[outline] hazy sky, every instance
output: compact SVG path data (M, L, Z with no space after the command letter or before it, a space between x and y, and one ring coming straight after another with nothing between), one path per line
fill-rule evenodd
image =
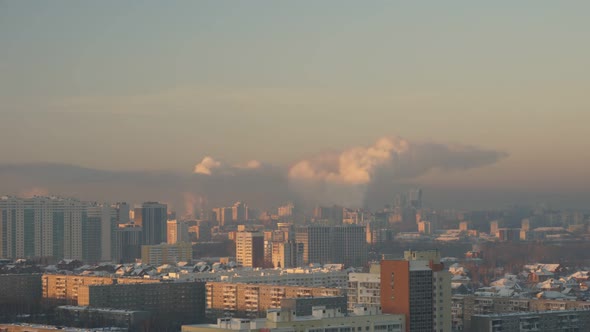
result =
M164 169L189 172L207 154L231 163L253 159L284 166L321 151L372 144L377 138L394 134L413 141L467 144L508 153L508 157L493 165L449 174L436 172L423 176L423 182L442 185L507 187L531 190L586 190L590 184L590 26L588 1L401 2L383 1L0 1L0 162L57 162L111 170Z

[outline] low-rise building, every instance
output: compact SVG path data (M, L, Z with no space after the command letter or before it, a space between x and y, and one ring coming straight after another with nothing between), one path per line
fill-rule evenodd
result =
M151 312L138 310L130 310L106 308L98 308L83 306L60 306L55 309L55 318L61 325L70 326L76 326L88 328L107 326L111 326L135 330L139 330L140 326L149 324L149 321L152 316Z
M370 332L405 332L405 316L394 314L382 314L378 307L357 307L352 313L346 314L337 308L330 309L323 306L313 307L311 315L299 316L295 311L277 309L269 310L266 319L218 318L217 324L187 325L182 326L182 332L210 332L235 331L300 332L353 332L357 331Z
M312 315L314 307L322 306L328 309L336 309L345 314L348 310L347 305L347 300L346 296L329 296L327 297L311 297L289 298L282 298L280 308L283 310L294 312L299 316L307 316Z
M454 330L463 330L468 331L473 329L472 318L477 315L486 315L531 312L579 310L590 310L590 302L584 301L560 300L549 300L533 298L527 298L500 296L488 296L458 295L452 297L452 324Z
M287 298L313 297L339 296L344 295L344 290L335 288L311 287L289 286L262 284L228 283L219 282L207 282L206 287L207 315L217 317L221 315L227 315L237 317L264 317L267 309L280 308L282 299Z
M42 296L44 301L49 304L59 305L63 305L67 304L74 305L78 304L78 291L81 286L96 285L128 284L143 283L158 283L159 280L136 278L117 278L110 276L94 276L74 275L52 274L44 274L41 278Z
M472 324L471 331L484 332L493 332L497 331L508 332L517 332L528 331L543 332L566 331L588 331L590 328L590 311L585 310L581 311L571 311L555 311L533 312L511 313L483 315L476 315L472 317Z
M183 273L171 273L164 277L164 279L169 279L189 281L215 281L239 283L262 284L269 284L291 286L316 287L346 288L348 283L348 272L342 269L320 268L307 268L275 269L234 269L226 271Z
M54 331L67 332L126 332L129 330L126 328L109 327L91 328L65 328L62 326L44 325L36 324L16 323L14 324L0 324L0 332L50 332Z
M185 323L196 323L204 321L205 311L205 284L201 282L163 282L159 283L137 284L84 285L78 288L78 306L87 306L95 308L108 308L147 311L151 313L155 320L167 327Z
M0 275L0 318L4 315L29 313L37 307L41 300L42 289L41 284L41 274L7 274L3 275Z
M164 243L156 245L143 245L141 248L141 255L142 263L148 265L159 266L163 264L172 264L174 263L191 261L193 257L192 246L190 243L183 242L179 242L174 244L168 244Z

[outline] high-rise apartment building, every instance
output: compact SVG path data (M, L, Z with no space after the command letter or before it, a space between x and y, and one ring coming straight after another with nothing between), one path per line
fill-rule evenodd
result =
M432 271L424 261L390 260L383 260L381 263L381 300L382 308L385 313L405 314L407 322L406 331L413 332L419 332L433 331L432 288Z
M418 260L427 261L429 266L433 272L432 291L433 307L432 305L433 315L433 330L441 332L451 331L452 319L451 307L452 305L452 299L451 280L452 276L449 272L444 270L444 266L440 261L440 252L437 250L424 250L422 251L404 251L404 258L407 260Z
M490 222L490 235L494 236L498 236L497 235L499 228L499 221L497 220L495 220Z
M167 205L155 202L146 202L142 204L141 211L142 241L142 245L151 245L166 242L167 224L167 217L168 213L167 209ZM137 212L136 217L137 219Z
M327 207L317 206L313 211L313 218L317 221L323 220L324 221L328 221L336 225L343 223L344 211L344 207L335 205L331 207Z
M344 290L336 288L313 287L291 286L268 284L254 284L238 283L216 282L207 282L206 287L207 311L210 316L215 316L219 317L225 314L241 317L259 317L265 315L267 309L274 308L280 308L282 299L289 298L312 297L341 296L344 294Z
M332 248L332 263L341 263L347 266L353 266L357 267L364 266L367 262L367 247L365 230L365 226L351 225L341 225L339 226L331 227L332 234L330 243Z
M140 226L132 224L119 225L119 227L114 231L113 240L114 243L113 248L113 261L117 263L124 263L135 262L136 259L141 257L142 228Z
M285 242L271 242L272 250L272 265L276 268L288 268L299 267L303 265L303 258L304 248L303 243L298 243L293 240Z
M86 207L86 221L83 228L83 234L84 242L83 246L85 255L84 262L110 261L112 258L113 236L117 223L118 211L109 204L105 203L103 204L92 204Z
M245 267L264 267L264 236L262 232L242 231L236 232L236 263Z
M374 273L350 273L348 276L348 289L347 293L348 299L348 308L350 312L357 306L361 305L367 307L381 307L381 298L380 293L381 283L380 274Z
M248 208L246 204L242 202L237 202L233 205L232 210L232 220L236 222L240 222L248 220Z
M124 202L120 202L113 204L112 208L116 211L117 217L117 223L120 224L126 224L130 223L130 206L128 203Z
M304 264L317 263L323 264L326 263L332 263L331 258L332 249L330 242L330 226L312 225L302 226L296 227L296 242L302 243L304 247L303 260Z
M315 263L323 264L332 263L340 263L349 266L361 266L367 263L367 245L366 240L365 227L357 225L340 225L336 226L316 225L305 225L296 228L296 242L303 243L304 250L303 259L304 264Z
M384 312L402 314L406 315L406 330L411 332L434 331L446 332L451 330L451 301L450 274L443 270L443 266L440 262L440 255L437 250L431 251L406 251L403 259L397 260L383 259L380 265L381 287L381 305Z
M295 208L293 203L290 202L285 205L278 208L278 216L281 218L285 218L293 216L294 212L294 208Z
M9 258L19 258L42 257L57 260L65 258L70 259L78 259L88 263L93 263L101 261L109 261L113 258L114 234L119 216L116 206L105 203L85 202L73 199L54 197L37 197L29 198L1 197L0 202L0 257ZM128 216L128 210L124 213Z
M221 215L220 225L225 225L233 221L233 208L231 207L225 207L220 209Z
M174 328L162 326L153 330L160 331L177 331L181 328L177 325L184 323L197 323L203 321L205 313L205 284L201 282L188 282L125 284L118 283L114 284L92 285L81 285L78 290L78 305L83 306L133 310L145 310L151 313L158 324L165 322Z
M176 220L167 220L167 244L173 244L183 242L181 243L186 243L190 242L189 237L189 226L187 222L180 221Z

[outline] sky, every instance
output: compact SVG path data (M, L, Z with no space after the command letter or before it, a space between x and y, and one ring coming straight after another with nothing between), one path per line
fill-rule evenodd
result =
M497 152L499 157L485 164L451 171L434 165L412 179L420 184L469 190L478 189L549 192L584 192L590 184L590 150L587 136L590 119L590 45L588 41L590 3L586 1L404 2L382 1L95 1L0 1L0 164L53 162L110 171L152 171L191 172L207 155L231 165L252 160L287 168L326 152L371 146L382 137L400 137L416 144L455 144Z

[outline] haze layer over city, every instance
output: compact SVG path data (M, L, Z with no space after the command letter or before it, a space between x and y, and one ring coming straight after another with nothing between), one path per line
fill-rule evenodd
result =
M590 69L589 19L590 3L538 1L479 3L470 2L310 1L146 1L0 1L0 331L50 331L63 327L96 331L297 332L492 331L552 331L556 326L573 331L590 330L590 250L590 152L588 140Z
M0 35L4 49L0 65L1 162L0 174L5 194L47 193L103 200L162 200L182 211L184 191L216 204L249 199L261 206L310 194L297 185L306 179L315 184L343 185L343 197L311 195L328 203L372 204L370 200L387 201L399 183L431 188L428 201L439 206L468 207L501 207L516 201L531 203L552 201L567 207L583 207L588 198L589 160L586 137L589 46L584 41L588 27L585 3L563 4L550 2L511 4L435 3L415 4L336 2L230 4L213 0L186 4L101 2L90 3L3 1ZM387 184L366 201L358 195L376 182ZM307 175L293 170L308 160L314 165ZM194 170L203 161L214 167L210 174ZM392 149L376 146L383 137L393 139ZM344 173L358 170L367 173L362 180ZM399 148L407 143L400 157L404 170L397 170ZM376 173L385 168L386 179L375 181ZM371 146L386 156L370 155Z

